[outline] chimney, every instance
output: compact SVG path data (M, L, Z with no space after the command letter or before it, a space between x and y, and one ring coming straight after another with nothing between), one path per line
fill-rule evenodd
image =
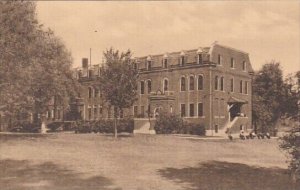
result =
M88 68L88 58L82 58L82 68Z

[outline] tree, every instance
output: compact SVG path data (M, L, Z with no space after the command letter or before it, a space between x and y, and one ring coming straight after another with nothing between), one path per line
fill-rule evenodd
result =
M21 112L34 113L36 122L39 115L45 112L48 106L49 101L54 97L61 100L61 104L67 104L70 97L75 95L77 83L73 77L71 69L72 63L72 58L70 53L63 44L54 34L50 29L44 30L42 25L39 24L36 18L36 7L35 2L11 1L1 1L0 4L0 69L0 107L10 118L15 117Z
M105 99L108 103L110 105L114 107L114 120L115 118L114 131L115 137L117 137L117 119L120 113L122 113L125 108L129 108L136 101L137 89L137 82L138 74L136 69L133 69L132 64L131 54L130 50L121 53L117 50L111 48L105 52L104 51L105 64L101 73L99 82L100 88L103 94Z
M275 61L271 61L270 63L263 65L262 69L258 71L255 75L253 82L253 120L255 125L258 126L260 131L264 132L268 131L273 130L273 127L276 122L284 112L281 108L284 106L284 84L283 80L282 71L280 67L280 63Z
M285 99L285 103L286 109L285 107L286 116L291 120L295 122L295 124L291 130L284 136L280 139L282 140L280 146L282 149L286 150L289 155L290 160L289 161L289 168L291 172L293 181L296 182L300 179L300 71L299 71L294 74L291 74L286 77L285 83L286 87L285 90L286 94Z

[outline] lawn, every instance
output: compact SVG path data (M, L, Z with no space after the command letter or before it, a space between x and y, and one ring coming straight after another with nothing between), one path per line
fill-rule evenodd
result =
M278 149L278 140L274 139L270 140L249 140L245 141L237 140L232 142L228 140L194 140L181 138L173 136L165 136L155 135L151 136L139 135L133 137L123 136L116 140L109 136L104 136L97 134L73 134L21 135L8 135L0 134L0 184L1 190L15 189L26 190L90 190L151 190L177 190L181 189L196 190L251 190L277 190L281 189L286 190L293 189L287 170L286 158L283 152Z

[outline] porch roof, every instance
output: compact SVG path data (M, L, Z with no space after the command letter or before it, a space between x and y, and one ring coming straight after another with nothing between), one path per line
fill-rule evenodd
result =
M228 99L228 103L231 104L238 103L242 104L246 104L249 102L247 101L239 98L233 97L232 96Z

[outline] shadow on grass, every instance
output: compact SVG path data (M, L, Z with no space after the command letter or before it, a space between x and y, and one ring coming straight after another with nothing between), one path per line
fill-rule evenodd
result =
M1 190L32 190L36 189L41 190L82 190L86 189L91 190L102 190L121 189L119 188L112 188L111 185L113 185L112 181L106 178L101 176L97 176L89 178L83 178L80 174L70 170L63 169L59 167L51 162L46 162L42 164L36 165L31 164L27 161L5 160L0 160L0 184Z
M33 141L47 138L51 137L52 138L53 138L52 135L47 134L33 133L32 134L26 133L12 133L10 134L0 134L0 143L3 142L10 141L14 141L31 140Z
M198 167L191 167L179 169L175 168L167 168L158 170L158 173L163 177L183 185L188 185L184 189L197 190L258 190L289 190L296 189L296 187L300 187L300 183L298 184L292 184L287 170L283 169L275 168L261 168L249 166L245 164L233 163L225 162L211 161L199 165Z

